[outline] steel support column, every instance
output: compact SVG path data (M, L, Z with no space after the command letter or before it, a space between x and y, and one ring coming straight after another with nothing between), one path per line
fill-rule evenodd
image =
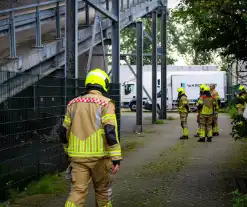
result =
M42 40L41 29L40 14L40 9L38 5L36 8L36 43L35 47L38 48L42 47Z
M8 31L10 46L10 58L15 58L17 57L16 48L16 40L15 25L14 15L13 12L10 12L9 21L9 31Z
M60 5L58 1L56 4L56 39L60 39L61 37L61 31L60 16Z
M167 110L166 112L167 106L167 72L166 53L166 40L167 36L166 32L167 22L167 6L164 6L164 10L162 11L161 18L161 50L162 48L161 57L161 104L160 119L166 119L167 117Z
M85 20L86 24L86 25L90 25L89 11L89 5L86 4L85 7L85 18L86 22Z
M78 79L78 29L78 19L77 15L78 9L78 5L77 0L66 0L66 53L65 74L65 78L73 78ZM74 94L77 95L77 89ZM77 84L77 82L75 82L75 87ZM66 87L65 85L65 89L66 91Z
M115 90L119 91L118 92L118 96L115 97L117 97L115 100L116 112L118 124L118 132L120 137L120 125L121 127L120 120L120 115L121 117L120 110L121 105L120 94L120 27L119 23L120 17L120 0L115 0L113 1L112 2L112 13L117 17L117 21L113 21L112 24L112 34L111 38L112 46L112 81L114 85Z
M155 10L152 14L152 122L153 124L156 123L157 117L157 13Z
M136 57L137 75L136 81L137 85L137 91L136 98L137 96L136 103L136 132L142 132L143 130L143 116L142 118L143 112L143 55L143 23L141 22L137 22L136 25L137 46L136 49L137 56Z

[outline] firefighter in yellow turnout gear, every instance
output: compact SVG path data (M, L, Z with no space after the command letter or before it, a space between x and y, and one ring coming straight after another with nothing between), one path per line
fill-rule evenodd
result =
M219 136L219 132L218 119L218 112L220 104L220 97L218 93L215 89L215 85L211 84L210 86L210 90L211 96L215 99L216 103L216 108L214 112L213 119L213 136Z
M180 139L188 139L188 128L187 121L189 109L189 105L187 97L185 94L185 89L183 88L178 88L178 110L180 115L181 125L181 126L183 130L183 136L180 137Z
M198 141L201 142L205 142L205 138L207 137L207 141L210 142L212 141L212 124L214 111L216 107L216 103L215 99L211 96L210 91L210 89L207 85L204 89L204 92L203 96L201 96L197 104L198 105L198 109L200 112L200 128L201 126L200 133L200 137Z
M109 87L110 79L106 73L100 69L94 69L88 73L85 84L86 88L86 93L81 96L76 98L69 102L63 124L60 130L60 139L64 144L68 143L67 153L71 160L72 172L72 186L70 194L65 204L65 207L81 207L85 205L86 199L88 192L88 185L92 179L95 190L96 198L96 205L99 207L112 207L112 194L110 176L110 170L114 174L120 169L121 153L121 148L119 143L114 102L102 95L107 92Z
M197 132L194 136L195 137L199 137L200 135L200 127L201 129L200 124L200 111L198 111L197 120L198 125ZM200 87L200 94L198 100L199 100L202 95L203 95L205 86L207 86L205 84L201 84Z
M240 92L236 94L236 107L238 115L241 115L242 116L244 112L246 105L247 99L247 95L245 86L241 85L238 90Z

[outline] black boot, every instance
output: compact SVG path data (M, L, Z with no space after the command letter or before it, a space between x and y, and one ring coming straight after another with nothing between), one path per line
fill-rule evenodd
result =
M188 139L188 136L182 136L181 135L180 140Z
M205 138L199 138L198 142L205 142Z
M207 140L207 142L212 142L212 137L208 137Z
M199 137L199 133L197 133L193 136L195 137Z

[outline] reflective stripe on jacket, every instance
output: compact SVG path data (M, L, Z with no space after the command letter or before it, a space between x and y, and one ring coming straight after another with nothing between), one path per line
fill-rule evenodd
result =
M92 157L112 157L113 160L121 160L121 148L119 142L117 130L117 124L115 112L115 106L111 100L103 96L100 92L96 91L90 91L88 94L80 97L78 97L69 102L64 120L63 126L67 129L68 147L67 151L70 157L83 157L87 158ZM108 125L115 129L112 134L108 135L104 128Z
M211 93L211 96L215 99L216 103L215 112L218 112L219 111L220 103L220 97L218 93L214 88L210 93Z
M216 102L214 98L209 96L208 96L205 95L201 96L197 104L199 108L200 107L201 107L200 112L200 114L205 115L212 115L214 113L214 109L216 106Z
M178 111L181 113L188 113L188 108L186 108L186 105L188 107L188 100L186 95L182 95L178 100Z

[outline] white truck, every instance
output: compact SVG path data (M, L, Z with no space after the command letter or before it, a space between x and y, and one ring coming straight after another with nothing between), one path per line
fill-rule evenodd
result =
M183 67L181 72L177 65L177 70L173 71L172 69L168 67L167 78L167 107L172 110L177 99L177 88L184 87L191 104L195 103L199 95L199 87L201 83L210 84L216 84L216 90L219 92L222 102L226 101L226 94L225 96L226 88L226 73L221 71L217 71L217 67L213 67L213 66L209 69L204 66L201 67L197 66L196 70L189 70L194 67L188 66L189 71L185 71L186 67ZM136 99L135 101L136 93L136 83L135 78L132 77L132 79L123 81L121 89L121 99L122 105L128 106L134 112L136 108ZM151 68L144 68L143 73L143 85L151 97L152 91L152 73ZM160 88L161 84L160 79L160 71L158 67L157 78L157 103L160 108ZM150 110L151 102L148 97L143 90L144 109ZM127 70L124 71L124 76L127 76ZM123 71L121 67L122 73Z

